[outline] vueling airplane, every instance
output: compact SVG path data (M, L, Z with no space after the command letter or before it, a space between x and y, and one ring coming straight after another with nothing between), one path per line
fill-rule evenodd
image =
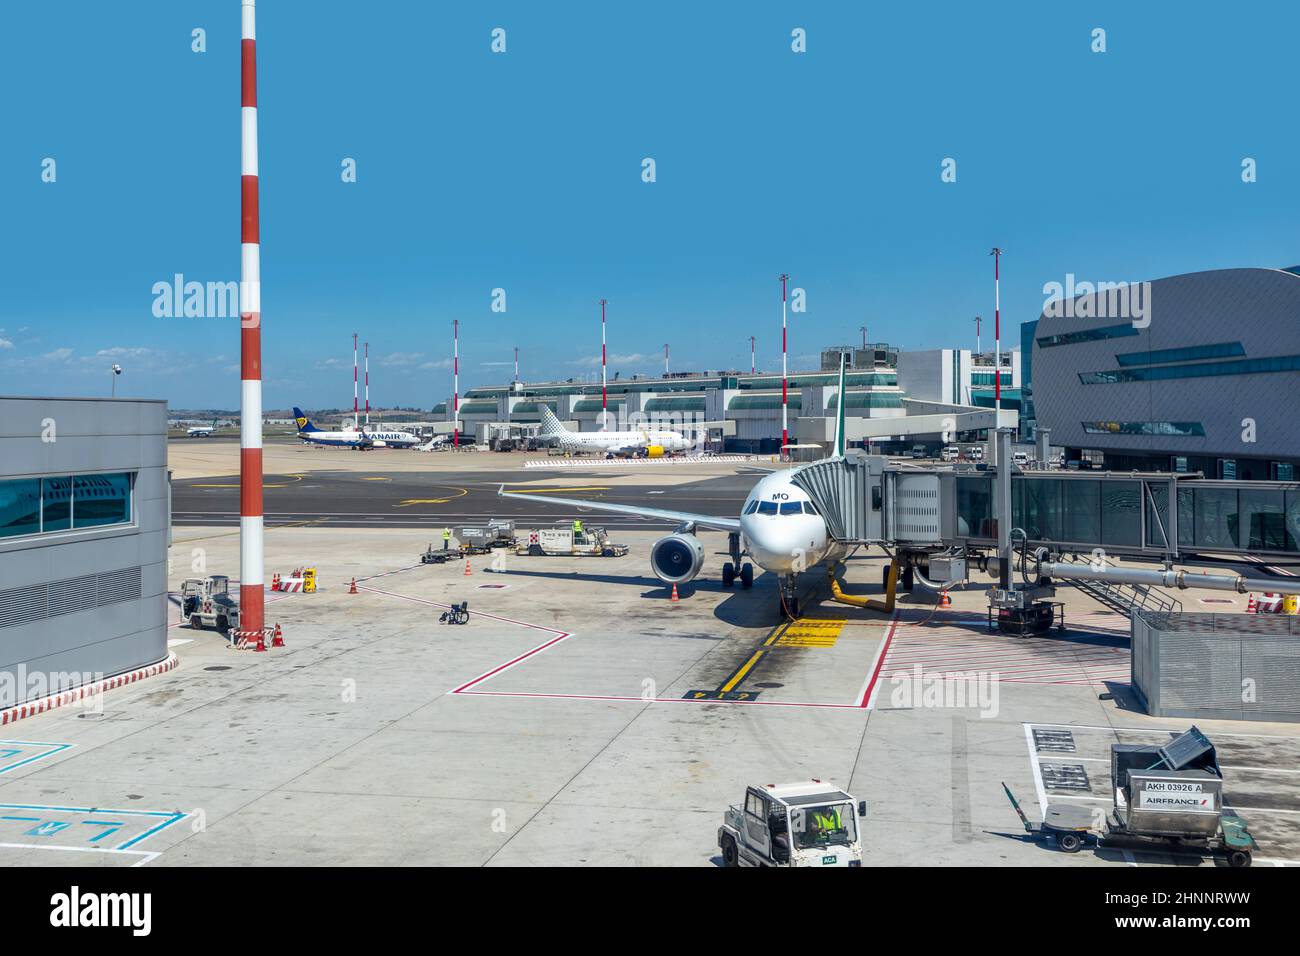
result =
M609 457L624 456L636 456L657 457L679 451L686 451L692 447L692 441L679 432L650 429L615 431L576 432L567 429L546 406L542 405L543 422L540 431L540 438L553 440L559 447L572 451L590 451L604 454Z
M409 448L419 444L420 439L416 435L403 431L367 430L364 426L359 430L340 430L328 431L317 428L299 407L294 407L293 411L298 431L298 437L305 442L329 446L349 447L358 450L364 450L375 447Z
M650 550L651 571L665 584L682 584L695 578L701 569L706 550L694 532L698 528L730 532L731 559L722 566L722 585L729 588L738 577L743 587L752 585L753 565L741 561L747 555L762 569L779 575L780 603L784 613L793 616L798 614L796 580L798 573L823 563L829 567L835 592L833 577L836 566L847 556L847 546L831 537L826 522L807 493L791 480L803 465L778 471L761 478L750 492L737 517L730 518L594 500L565 499L499 491L499 495L575 508L618 513L676 522L676 532L658 540ZM845 362L842 355L839 376L839 396L833 458L845 455Z

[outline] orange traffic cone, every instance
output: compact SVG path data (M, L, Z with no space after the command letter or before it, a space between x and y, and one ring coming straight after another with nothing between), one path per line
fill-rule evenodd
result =
M283 640L281 627L278 621L275 625L271 643L271 647L281 647L285 646Z
M941 592L940 598L938 604L939 608L950 608L952 604L951 598L946 590Z
M1246 609L1246 613L1258 613L1258 608L1253 593L1249 593L1248 603Z
M672 585L671 599L670 599L672 603L676 603L680 600L676 583Z
M472 571L470 559L467 557L465 565L464 576L468 576L472 575Z
M356 580L354 576L351 580L351 585L348 594L357 594L358 592L356 584Z

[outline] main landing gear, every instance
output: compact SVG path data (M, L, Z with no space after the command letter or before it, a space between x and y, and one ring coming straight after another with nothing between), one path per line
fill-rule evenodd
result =
M742 564L740 546L740 535L732 531L729 535L729 552L732 560L725 563L722 568L722 587L731 588L738 577L744 589L752 588L753 578L753 565L747 562Z

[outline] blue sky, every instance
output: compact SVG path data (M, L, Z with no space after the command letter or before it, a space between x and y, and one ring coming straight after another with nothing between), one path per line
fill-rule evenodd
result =
M266 406L347 406L351 397L351 333L371 341L372 403L429 406L450 394L450 322L461 320L462 388L508 380L516 344L526 380L599 374L599 297L609 298L610 373L655 372L670 342L675 369L748 367L748 335L758 335L759 366L779 369L779 271L807 291L808 313L791 317L792 365L805 367L822 344L857 341L864 320L873 339L907 347L973 346L973 316L993 317L990 246L1004 246L1003 317L1012 330L1041 311L1045 281L1146 279L1203 269L1300 263L1298 125L1288 120L1299 11L1281 3L1241 11L1213 4L460 3L261 0L258 13L262 285ZM238 321L154 317L152 286L177 274L203 282L239 278L239 0L138 0L130 4L55 1L8 6L1 58L8 125L0 154L0 394L105 394L112 361L125 366L120 393L167 398L174 407L238 407ZM507 53L489 52L492 28L507 30ZM207 29L207 53L191 52L192 28ZM1258 182L1241 182L1242 158L1258 161ZM807 53L792 53L790 31L807 29ZM508 312L491 312L491 289L506 289ZM642 158L655 158L657 183L641 182ZM957 182L940 182L941 161L957 160ZM357 160L357 183L340 180L344 157ZM1106 53L1090 52L1093 28L1106 29ZM56 159L57 182L40 181L44 157Z

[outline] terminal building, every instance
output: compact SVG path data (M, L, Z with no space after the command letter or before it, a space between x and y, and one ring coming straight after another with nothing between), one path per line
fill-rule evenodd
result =
M855 446L870 442L875 451L904 451L919 442L933 448L961 437L974 441L983 440L993 421L993 358L961 350L906 353L882 343L863 347L835 346L822 350L819 370L788 373L787 413L791 443L826 449L832 441L837 405L839 356L847 356L846 437ZM713 451L776 454L782 439L782 375L723 371L609 379L605 401L617 427L634 427L638 422L706 427ZM504 428L524 430L540 422L542 405L578 430L599 430L602 416L602 385L576 382L516 383L468 389L459 407L461 430L471 438L484 443ZM1019 353L1014 351L1002 355L1004 424L1016 422L1016 390L1019 385ZM455 417L450 400L434 407L433 417L450 422ZM947 420L958 428L946 431L941 422Z
M1076 297L1050 306L1022 331L1033 346L1025 361L1026 424L1050 428L1052 444L1065 447L1067 459L1086 459L1112 470L1199 472L1212 479L1295 480L1300 454L1300 267L1289 269L1246 268L1202 272L1152 280L1141 294L1145 314L1137 317L1128 296L1113 290Z
M167 551L170 520L165 401L125 399L0 398L0 709L162 661L167 655Z

